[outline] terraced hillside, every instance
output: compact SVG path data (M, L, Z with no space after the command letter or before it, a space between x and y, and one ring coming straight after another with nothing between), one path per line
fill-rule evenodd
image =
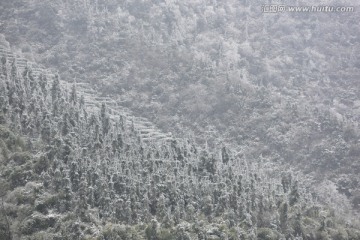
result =
M75 87L78 94L84 98L84 102L88 110L88 112L93 114L99 112L102 105L105 104L109 110L109 115L111 120L116 121L120 116L128 127L132 126L136 132L138 132L143 142L160 141L169 141L174 140L171 133L164 133L148 120L142 117L137 117L128 109L119 104L119 100L108 97L103 97L91 87L90 83L83 83L79 82L71 83L60 79L60 85L70 93L71 88ZM15 62L17 68L20 73L25 71L25 69L29 69L29 74L32 78L37 79L41 76L50 80L54 78L56 75L44 69L37 64L30 62L23 58L17 57L8 49L0 46L0 57L5 57L10 62Z
M339 13L311 12L285 12L274 14L261 12L263 4L293 4L288 1L202 0L163 1L159 0L97 0L48 1L40 0L1 0L0 5L0 40L18 52L60 73L62 78L91 83L101 95L110 97L133 111L134 115L149 119L166 132L171 131L174 136L194 135L198 143L207 143L210 149L219 143L230 145L241 155L254 162L260 159L283 165L287 168L296 167L299 171L316 179L319 188L325 185L335 185L335 193L347 196L355 211L360 209L359 149L360 125L360 100L359 61L357 57L360 53L359 2L354 0L341 1L325 0L315 4L354 6L356 11ZM299 6L315 5L313 1L299 0L292 3Z
M164 133L158 140L153 136L145 143L147 133L162 134L145 119L132 117L126 109L113 105L109 107L103 102L111 102L108 98L97 97L86 85L70 84L32 64L20 60L20 66L12 54L3 50L0 79L0 165L0 190L1 196L0 239L97 239L101 240L114 239L152 240L157 239L284 239L358 239L360 235L356 221L348 217L346 211L338 216L335 210L317 200L317 193L311 190L305 179L291 172L279 172L266 162L252 163L236 156L224 146L210 151L197 146L191 139L168 139ZM86 106L85 98L89 100Z

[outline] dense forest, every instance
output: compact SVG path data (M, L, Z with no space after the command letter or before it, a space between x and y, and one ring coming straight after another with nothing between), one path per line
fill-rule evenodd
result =
M171 139L143 142L142 137L133 122L129 125L122 115L111 115L104 102L97 110L93 105L87 108L83 97L79 96L74 82L71 87L56 75L38 69L35 74L28 65L18 67L17 60L12 54L3 50L1 61L1 143L1 239L257 239L302 238L309 239L359 239L360 232L354 229L342 218L337 218L334 210L319 203L304 179L291 172L276 172L269 166L249 162L235 156L225 147L211 151L199 147L190 139Z
M359 211L360 207L360 131L359 32L360 13L290 13L266 14L261 12L262 3L243 0L185 0L180 2L168 0L101 0L45 1L5 0L0 2L0 148L0 239L334 239L360 239ZM298 0L296 5L309 5L308 1ZM346 5L357 6L355 1L348 1ZM322 4L340 4L329 0Z

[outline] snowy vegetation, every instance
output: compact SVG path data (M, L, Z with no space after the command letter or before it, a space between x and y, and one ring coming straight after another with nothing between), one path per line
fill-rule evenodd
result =
M134 126L125 124L125 117L121 115L111 119L105 104L96 112L85 107L84 99L73 84L71 88L57 76L40 70L35 78L31 67L26 66L20 73L17 64L17 60L10 52L1 55L0 101L1 105L1 205L1 239L257 239L278 239L282 238L313 239L359 239L360 233L336 217L333 211L319 204L305 182L290 172L274 172L265 164L253 164L233 155L225 146L211 151L199 147L190 139L173 139L169 141L151 141L144 144L140 133Z
M0 200L0 239L286 239L359 239L360 179L360 136L359 59L359 12L335 14L314 13L261 14L261 3L247 0L62 0L1 0L0 5ZM298 0L293 5L314 5L310 1ZM334 5L339 1L325 0L321 4ZM359 5L354 1L348 1L345 5Z
M138 115L150 119L158 127L177 136L193 136L198 144L207 142L210 148L224 144L234 149L252 162L261 158L297 169L312 176L321 185L331 179L341 194L346 195L355 209L360 208L359 175L359 123L360 111L358 74L359 70L359 16L358 12L336 14L314 13L261 14L261 3L245 0L210 1L206 0L163 1L159 0L129 0L125 1L103 0L46 1L40 0L3 0L0 5L4 45L9 43L16 53L60 73L63 78L73 81L90 83L98 91L130 109ZM314 5L311 1L298 0L296 5ZM346 1L343 5L359 6L356 1ZM327 5L341 4L331 0L320 3Z

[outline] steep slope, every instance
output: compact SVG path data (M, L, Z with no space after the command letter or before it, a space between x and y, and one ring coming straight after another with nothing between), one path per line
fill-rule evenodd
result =
M155 140L160 141L167 141L172 140L171 133L164 133L153 124L146 119L139 117L135 117L133 113L127 108L122 106L115 100L109 97L100 97L97 93L88 83L69 83L63 80L59 80L62 86L70 91L77 91L81 96L90 114L99 112L102 104L106 104L109 110L109 116L111 120L116 120L116 118L120 116L128 127L132 126L136 132L138 132L143 141L147 142ZM30 74L32 78L36 79L41 76L50 79L56 76L50 72L45 70L38 65L23 58L18 57L16 60L17 71L21 72L31 70ZM15 61L15 55L8 49L6 47L0 46L0 55L5 56L8 61Z
M227 0L221 1L149 1L127 0L120 3L112 0L97 1L85 0L55 2L51 1L4 0L0 3L2 24L1 31L12 45L30 58L36 59L47 67L59 70L64 79L77 79L97 86L97 90L138 114L150 119L165 131L179 136L194 135L199 143L207 142L210 148L222 142L233 147L250 161L265 160L293 166L307 174L312 174L318 181L320 186L329 180L335 183L338 191L350 198L355 209L360 208L359 175L359 121L360 117L359 74L359 18L358 3L354 1L321 1L326 5L353 5L356 11L345 13L290 13L266 14L261 12L261 3L250 1ZM300 6L314 5L311 1L295 1Z
M91 106L86 106L84 98L78 97L75 85L68 91L67 84L59 80L59 76L40 71L35 79L30 66L26 66L22 72L18 71L17 59L9 57L8 53L1 56L0 106L1 110L1 166L0 170L2 194L0 236L4 239L192 239L274 239L299 237L304 239L335 238L359 239L360 233L355 227L357 222L347 222L348 226L334 215L334 211L317 202L305 181L290 172L284 173L274 172L270 165L253 164L234 156L225 147L211 152L201 149L189 140L154 141L143 145L140 135L132 125L128 126L121 115L112 114L103 103L98 112ZM24 135L24 140L19 139L17 135Z

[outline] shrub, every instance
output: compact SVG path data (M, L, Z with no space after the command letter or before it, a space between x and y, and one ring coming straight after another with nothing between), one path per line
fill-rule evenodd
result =
M236 228L231 228L229 231L229 240L239 240L240 238L240 236L238 236L239 234Z
M159 236L157 236L159 240L175 240L175 237L173 233L168 229L163 229L159 230L159 231L157 235Z
M31 159L31 155L27 152L18 152L14 153L11 157L11 161L12 159L17 165L21 165L25 163L30 161Z
M130 236L128 235L126 227L122 225L114 224L108 224L104 227L103 231L103 235L105 240L126 240L130 239Z
M16 145L18 149L23 150L24 150L26 145L24 139L20 137L16 137L15 140L15 145Z
M25 171L23 168L19 167L15 167L12 171L10 175L10 180L11 186L13 189L20 186L23 186L31 179L32 173L31 171Z
M16 148L17 139L14 134L10 131L9 130L9 129L4 126L1 126L0 124L0 139L3 139L6 143L8 149L12 150Z
M49 208L51 208L55 206L58 200L56 195L45 195L45 197L41 199L37 199L35 202L35 210L44 214L46 214L47 213Z
M10 133L9 129L2 125L0 125L0 138L3 139L8 139L11 135L11 131Z
M13 191L16 200L16 204L18 205L25 204L33 204L35 200L34 195L24 190L24 188L18 188Z
M356 240L360 239L360 231L353 229L347 229L348 239L351 240Z
M28 219L24 221L20 227L20 229L21 233L26 234L31 234L38 231L47 229L47 228L55 226L56 220L54 217L50 216L50 217L38 214L33 214L33 215L28 218Z
M347 233L345 229L341 228L340 228L333 230L331 233L331 238L335 240L345 240L349 239L348 233Z
M267 240L275 240L279 239L279 234L275 231L271 230L273 229L265 228L260 228L258 229L258 233L257 235L258 239Z
M44 171L48 169L49 167L49 162L46 156L41 156L41 157L37 159L34 165L34 169L35 173L40 174Z
M0 158L1 156L0 160L1 159L0 163L8 163L3 160L8 160L9 156L9 151L7 147L5 142L1 139L0 140L0 155L1 153Z
M10 188L9 183L6 181L2 179L0 179L0 197L2 197L6 195L6 193Z

